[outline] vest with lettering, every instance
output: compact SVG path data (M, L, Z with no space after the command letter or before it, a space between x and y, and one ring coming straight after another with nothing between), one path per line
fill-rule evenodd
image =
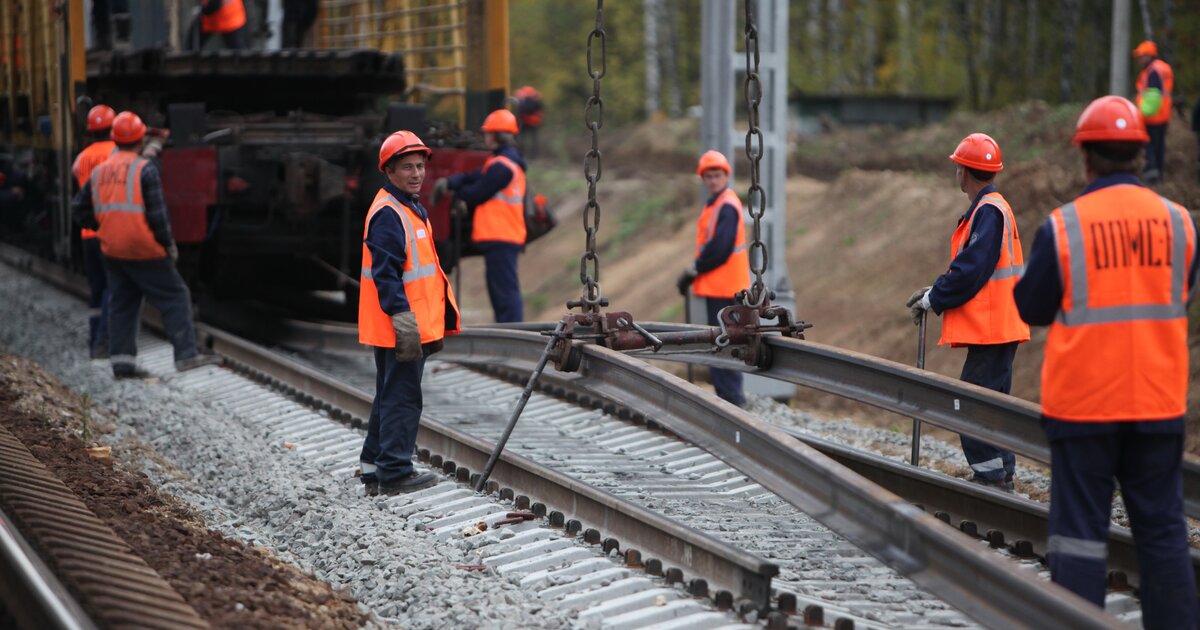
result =
M160 259L167 256L166 250L158 243L145 218L146 209L142 193L141 174L148 161L131 151L119 151L105 162L94 168L89 179L95 217L99 225L98 232L103 254L111 258L125 260L143 260Z
M471 239L475 242L496 241L524 245L526 238L526 228L524 214L524 199L526 188L526 178L524 170L509 158L499 155L493 155L484 163L483 171L498 163L508 168L514 174L507 186L475 209Z
M1003 232L1000 256L994 271L986 283L973 298L959 307L948 309L943 313L942 332L939 344L953 346L998 344L1029 341L1031 328L1020 318L1013 296L1013 289L1024 270L1023 253L1014 215L1007 201L996 191L983 196L972 210L967 220L960 222L951 239L950 260L953 261L966 246L980 208L990 204L1000 209L1003 219Z
M210 0L221 3L221 8L208 15L201 14L200 20L202 32L216 34L233 32L243 27L246 22L246 14L243 0Z
M445 335L460 332L460 320L459 311L449 282L441 267L436 253L431 225L382 188L377 194L367 214L364 225L359 306L359 341L366 345L391 348L396 345L396 337L391 318L380 306L378 291L372 273L372 256L365 242L371 221L377 212L393 212L397 214L405 233L405 259L402 271L402 280L406 297L411 310L416 316L422 344L442 339ZM452 309L454 327L447 330L447 309Z
M115 141L96 141L81 151L72 165L72 173L81 189L85 185L95 167L102 163L117 152ZM98 232L87 228L81 228L81 239L97 238Z
M1137 104L1140 108L1143 94L1148 87L1150 71L1156 71L1162 83L1162 104L1156 114L1145 118L1145 123L1149 125L1159 125L1168 123L1171 115L1173 84L1173 71L1169 64L1160 59L1154 59L1139 75L1136 82L1137 98Z
M1063 287L1062 305L1047 338L1042 375L1043 415L1056 420L1085 422L1166 420L1185 415L1189 364L1187 337L1188 272L1196 253L1195 225L1185 209L1138 185L1115 185L1087 194L1053 211L1051 218Z
M721 209L726 203L736 208L737 224L734 249L726 261L714 269L698 275L693 282L692 291L697 296L730 299L738 292L749 287L750 281L749 264L742 204L736 193L728 187L703 209L697 224L696 248L695 255L699 256L704 247L713 237Z

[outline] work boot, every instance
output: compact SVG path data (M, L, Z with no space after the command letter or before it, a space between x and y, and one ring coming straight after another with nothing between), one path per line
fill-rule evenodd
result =
M145 379L153 377L149 372L139 367L126 367L124 366L120 368L114 367L113 370L113 375L115 379Z
M1015 483L1011 477L1001 481L996 481L988 480L982 477L974 476L968 480L973 483L1000 490L1004 492L1011 493L1015 492Z
M190 370L209 365L221 365L221 357L215 355L205 354L198 354L186 359L180 360L175 362L175 367L177 371L181 372Z
M379 495L379 485L377 477L373 474L369 474L360 476L360 481L364 489L365 496L372 497Z
M412 492L433 486L438 482L438 476L429 471L423 472L414 471L408 475L397 480L387 482L381 481L378 484L378 494L389 496Z

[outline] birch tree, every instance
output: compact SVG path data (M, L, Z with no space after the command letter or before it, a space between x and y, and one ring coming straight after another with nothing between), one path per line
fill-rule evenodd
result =
M661 0L643 0L645 72L645 106L647 119L652 119L661 112L660 97L660 75L658 37L658 23L660 11Z

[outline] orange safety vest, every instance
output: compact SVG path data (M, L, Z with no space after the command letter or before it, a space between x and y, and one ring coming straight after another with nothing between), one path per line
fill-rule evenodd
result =
M147 260L167 257L167 251L158 243L145 218L146 209L141 186L141 174L148 160L130 151L119 151L105 162L94 168L89 179L95 216L99 226L98 232L103 254L111 258L126 260Z
M93 169L117 152L117 148L115 142L108 140L94 142L80 152L72 166L72 173L81 189L88 180ZM80 233L81 239L98 238L98 232L87 228L82 228Z
M524 198L526 190L526 178L524 170L506 156L493 155L484 163L483 172L498 162L507 167L513 174L510 183L495 195L477 207L474 215L471 240L475 242L496 241L525 245L526 229L524 214Z
M719 217L719 211L726 203L735 207L737 218L737 229L733 252L721 265L714 269L698 275L693 282L692 291L697 296L730 299L738 292L749 287L750 282L748 250L746 244L745 230L742 204L736 193L731 188L727 188L705 207L697 223L696 256L699 256L705 245L712 239Z
M377 212L387 210L397 213L405 233L405 259L402 271L403 286L411 311L415 313L422 343L428 343L442 339L445 335L458 333L461 328L459 312L453 292L436 253L431 225L385 190L380 188L368 212L364 223L359 308L359 341L364 344L379 347L395 347L396 339L391 317L382 310L376 285L373 276L372 256L365 242L371 220ZM447 308L452 309L454 327L447 329Z
M1008 202L996 191L981 197L967 219L960 222L951 239L950 260L958 256L966 246L980 208L989 204L1000 209L1003 219L1003 232L1000 257L990 278L975 296L959 307L948 309L943 313L942 332L939 344L952 346L997 344L1029 341L1031 328L1020 318L1013 296L1013 289L1024 270L1024 258L1014 215Z
M1091 422L1126 420L1151 421L1177 418L1185 415L1189 370L1187 334L1188 273L1196 252L1196 228L1186 210L1140 186L1119 184L1085 195L1053 211L1051 218L1063 286L1063 298L1059 313L1048 334L1042 376L1043 415L1056 420Z
M209 0L215 2L221 2L221 8L209 15L201 14L200 22L202 33L227 33L235 31L243 27L246 22L246 15L243 0Z
M1140 109L1143 94L1148 87L1148 80L1149 74L1152 70L1158 73L1163 86L1162 93L1162 103L1157 114L1153 116L1144 118L1144 122L1149 125L1159 125L1168 123L1171 115L1171 95L1173 91L1173 71L1169 64L1160 59L1156 59L1139 74L1136 82L1137 96L1137 104Z

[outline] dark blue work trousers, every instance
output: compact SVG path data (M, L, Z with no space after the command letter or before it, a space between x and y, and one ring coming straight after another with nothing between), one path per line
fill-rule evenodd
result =
M392 483L414 472L412 462L423 404L421 384L425 359L403 362L397 361L392 348L373 347L376 367L376 390L368 423L367 434L360 456L364 476L369 478L372 463L375 467L374 473L380 483Z
M960 380L1006 394L1011 391L1014 358L1018 347L1018 341L1004 344L984 345L969 345ZM1015 455L1011 452L960 433L961 444L965 456L976 478L989 482L1001 482L1012 479L1015 472Z
M1048 555L1053 581L1101 607L1105 600L1107 542L1115 480L1119 482L1137 546L1143 625L1147 630L1196 628L1198 623L1196 589L1190 560L1182 493L1181 467L1183 435L1138 433L1132 423L1122 423L1113 434L1051 440L1051 492Z
M1166 136L1168 125L1164 124L1157 125L1146 125L1146 129L1149 136L1149 141L1146 147L1144 174L1145 178L1151 181L1160 180L1165 174L1165 152Z
M518 256L522 249L520 245L502 242L481 242L476 244L484 256L486 269L486 284L496 323L523 322L523 306L518 273Z
M137 342L143 299L147 301L160 312L167 336L174 349L174 358L176 362L196 356L198 352L193 321L190 292L170 258L134 261L104 257L110 295L109 344L110 356L114 373L132 373L136 366Z
M83 262L89 289L89 352L91 356L108 351L108 333L109 299L107 278L99 238L82 238Z
M718 396L723 399L740 407L744 407L746 402L743 385L743 375L740 371L715 368L710 368L710 379ZM705 297L707 321L710 326L719 326L719 310L735 303L732 297L728 299Z

